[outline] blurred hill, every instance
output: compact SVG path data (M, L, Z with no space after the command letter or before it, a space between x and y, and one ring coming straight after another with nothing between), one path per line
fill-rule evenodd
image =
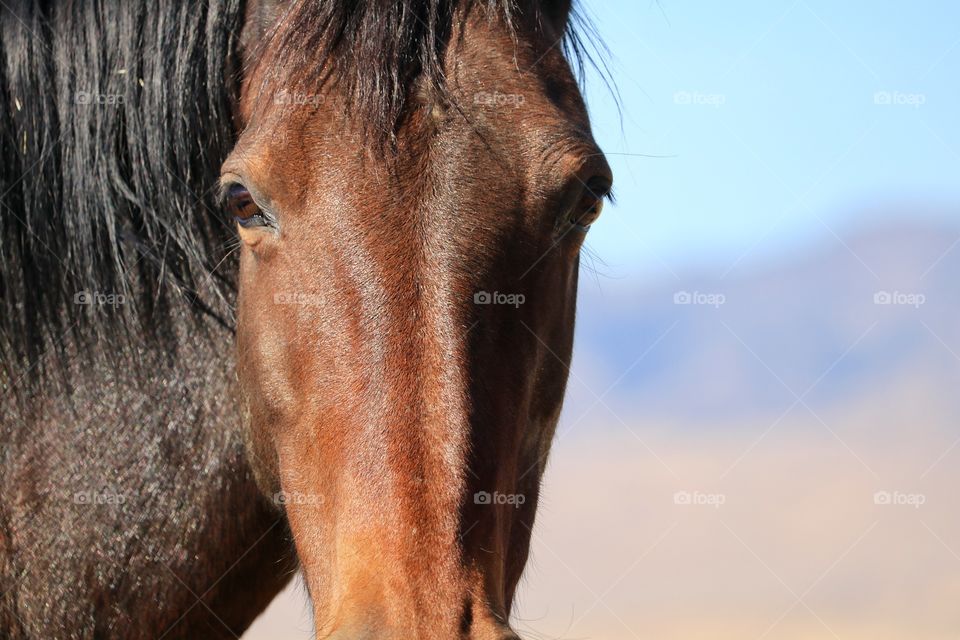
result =
M786 256L774 264L723 266L715 272L680 275L661 285L622 291L586 282L580 299L574 369L567 415L579 416L603 397L603 403L626 420L666 419L675 422L736 423L745 418L779 414L798 399L817 412L853 408L866 412L918 401L913 394L922 393L931 419L960 418L960 397L954 392L960 382L960 287L960 226L918 221L893 222L888 219L877 227L840 236L825 233L823 245L800 255Z

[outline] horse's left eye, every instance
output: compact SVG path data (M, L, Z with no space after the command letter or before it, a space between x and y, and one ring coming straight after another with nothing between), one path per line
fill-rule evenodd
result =
M579 201L570 214L569 222L578 230L586 232L598 218L602 210L605 199L609 196L610 186L608 182L601 180L591 180L584 187Z
M227 187L225 195L226 210L241 227L248 228L262 226L268 226L269 222L267 217L256 203L247 188L237 182Z

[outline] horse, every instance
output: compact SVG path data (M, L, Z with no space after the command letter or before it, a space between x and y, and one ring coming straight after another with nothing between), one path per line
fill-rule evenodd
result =
M593 137L575 70L592 58L570 0L191 0L160 2L6 0L0 10L0 341L0 636L7 638L238 638L298 570L303 574L318 638L518 639L509 622L516 588L527 559L542 476L564 396L572 348L579 259L585 236L611 191L612 173Z

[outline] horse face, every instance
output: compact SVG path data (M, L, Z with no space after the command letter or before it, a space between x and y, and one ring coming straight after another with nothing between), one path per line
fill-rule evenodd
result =
M222 168L224 188L241 237L237 343L238 373L249 416L251 455L266 488L282 499L313 602L319 638L511 638L507 620L514 591L526 560L541 476L561 405L571 353L579 248L612 178L591 138L585 109L566 61L555 45L567 16L538 30L507 26L492 14L476 11L456 22L443 63L449 94L441 100L428 86L413 92L388 161L371 148L331 82L321 94L285 91L264 70L284 62L265 55L245 78L241 106L244 127L237 146Z

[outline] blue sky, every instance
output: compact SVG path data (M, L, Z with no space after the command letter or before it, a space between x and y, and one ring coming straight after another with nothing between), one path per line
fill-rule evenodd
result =
M764 2L652 0L580 0L581 9L591 16L610 50L611 74L624 104L622 125L612 98L596 75L589 76L587 96L596 136L614 168L618 203L606 209L589 242L599 272L611 280L662 279L691 268L741 268L867 224L883 210L904 217L915 216L918 202L960 213L960 2L773 0Z

